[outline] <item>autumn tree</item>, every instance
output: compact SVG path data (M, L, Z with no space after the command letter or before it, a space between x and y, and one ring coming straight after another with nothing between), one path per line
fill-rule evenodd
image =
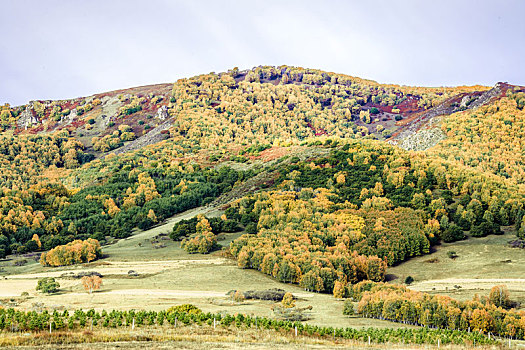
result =
M36 243L38 247L39 250L42 246L42 244L39 238L38 234L35 233L32 238L32 241L36 242Z
M295 302L292 293L288 292L286 292L281 302L282 306L286 308L291 308L295 307Z
M73 241L65 245L61 245L54 248L47 252L41 253L40 262L43 266L56 266L71 265L79 263L83 263L92 261L98 258L102 255L100 244L96 239L89 238L85 241L77 240Z
M489 295L489 301L494 305L498 307L506 308L509 307L510 303L510 294L506 286L504 285L497 285L492 288Z
M82 277L81 281L84 288L89 294L92 294L92 292L98 290L102 284L102 279L101 277L96 275L91 275L93 276L86 276Z
M334 285L333 294L335 298L343 298L345 293L345 289L343 283L339 281L335 281Z

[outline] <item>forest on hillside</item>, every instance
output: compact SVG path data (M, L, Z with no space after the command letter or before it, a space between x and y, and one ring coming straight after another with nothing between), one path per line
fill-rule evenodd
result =
M221 231L245 229L247 233L233 242L229 250L243 268L256 268L285 282L302 284L307 289L327 292L364 279L383 280L386 267L429 252L431 245L501 232L500 227L513 225L519 238L525 238L523 219L523 152L514 151L523 147L523 93L521 87L508 88L504 94L473 110L461 105L453 108L454 113L442 117L441 128L448 138L427 151L409 152L384 142L399 129L427 111L472 94L472 100L488 87L424 88L380 84L355 77L309 69L281 66L203 75L175 82L170 92L122 92L66 101L36 101L22 107L1 106L0 179L0 256L52 248L77 240L127 237L135 228L146 229L177 213L206 204L257 175L265 176L269 182L230 204L221 223L195 220L175 235L190 250L205 252L215 248L214 236ZM169 123L163 140L116 155L110 151L144 138L166 119ZM29 113L38 121L23 128L19 121ZM295 151L320 150L300 159Z

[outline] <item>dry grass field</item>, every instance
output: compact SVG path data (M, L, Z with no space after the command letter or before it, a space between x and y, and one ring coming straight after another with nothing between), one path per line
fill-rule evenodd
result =
M221 328L188 326L175 329L171 327L147 327L132 331L128 329L98 330L91 332L62 332L51 335L45 332L34 335L20 335L4 337L0 341L2 349L59 349L63 350L84 349L106 350L113 349L141 349L148 348L153 350L176 349L196 349L200 350L237 349L261 350L270 348L295 350L304 349L424 349L431 349L433 345L425 345L394 343L378 344L352 340L311 337L298 335L297 338L292 332L278 332L273 330L249 329L238 330L230 328L226 329ZM440 349L454 350L467 348L465 346L453 345L441 345ZM487 346L475 347L481 350L489 350L501 349L501 346ZM62 344L57 344L59 338Z
M507 286L511 294L512 299L525 305L525 253L522 249L509 247L508 242L515 239L515 235L507 228L504 235L498 236L489 236L481 238L470 238L461 242L445 243L436 247L436 251L432 254L415 258L388 270L393 283L403 283L407 276L412 276L415 281L409 288L432 293L449 295L460 300L471 299L475 294L482 295L487 295L493 286L503 284ZM456 252L457 257L452 259L447 256L450 251Z

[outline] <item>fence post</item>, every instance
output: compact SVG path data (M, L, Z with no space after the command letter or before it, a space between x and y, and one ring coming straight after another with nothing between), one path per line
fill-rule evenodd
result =
M216 328L216 318L214 318L213 322L213 326L215 330Z
M297 337L297 326L295 326L295 337Z
M132 330L134 330L135 326L135 318L133 318L132 325Z
M49 330L50 335L52 332L52 322L50 319Z
M371 339L369 334L368 336L368 345L372 344L371 343Z
M440 348L440 339L438 339L438 348Z
M178 319L176 316L175 320L174 327L177 327L177 319Z

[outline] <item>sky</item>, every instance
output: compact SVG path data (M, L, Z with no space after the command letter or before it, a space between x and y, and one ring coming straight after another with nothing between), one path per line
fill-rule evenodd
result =
M117 89L166 82L205 73L226 71L234 67L245 69L261 65L285 65L319 69L375 80L379 82L422 86L493 85L500 80L525 86L525 26L522 20L525 9L525 1L513 0L486 1L482 0L426 1L419 0L319 1L267 1L133 0L0 0L0 104L9 103L14 106L33 100L74 98Z

